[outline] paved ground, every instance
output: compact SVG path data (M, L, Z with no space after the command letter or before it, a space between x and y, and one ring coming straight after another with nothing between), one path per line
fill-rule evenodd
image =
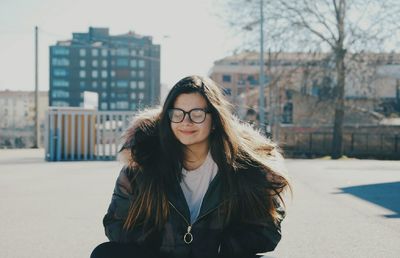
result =
M294 187L294 198L288 201L288 214L283 224L283 239L275 252L265 255L269 257L400 257L400 161L348 160L333 161L327 160L288 160L287 164ZM0 150L0 258L14 257L23 258L27 257L54 258L88 257L93 247L106 240L103 231L101 220L110 199L115 180L121 166L118 162L66 162L50 163L43 161L43 150Z

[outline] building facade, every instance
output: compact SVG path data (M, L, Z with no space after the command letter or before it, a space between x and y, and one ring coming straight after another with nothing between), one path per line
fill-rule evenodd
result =
M331 153L333 139L332 135L335 111L335 93L336 77L334 59L329 54L319 53L266 53L265 59L265 74L267 78L263 96L265 100L266 122L265 129L290 157L305 156L310 157L327 155ZM397 122L400 115L400 54L392 53L361 53L357 54L348 54L346 58L346 73L344 122L343 127L343 153L348 156L366 158L381 158L400 159L400 127ZM233 105L239 117L252 122L257 116L248 111L258 111L260 95L259 86L259 54L255 52L246 52L232 56L216 61L209 76L220 84Z
M83 107L83 96L85 91L98 93L98 110L134 110L159 103L160 93L160 45L153 44L151 36L141 36L132 32L121 35L109 35L109 28L96 28L90 27L88 33L73 33L72 40L60 41L50 47L50 81L49 106L60 106Z
M314 103L326 105L333 100L334 88L336 77L333 59L328 53L265 53L265 73L266 77L265 98L266 121L274 123L293 124L308 124L312 114L305 114L304 109L316 111ZM345 63L348 69L346 77L345 97L350 109L374 112L380 112L386 116L400 111L400 55L391 53L378 54L366 53L358 57L362 61L349 58ZM225 58L215 62L210 73L210 77L222 86L227 96L233 104L239 116L243 117L247 110L251 108L258 111L259 91L259 54L255 52L246 52ZM310 103L310 108L305 108L305 103ZM325 119L320 122L325 124ZM268 121L273 119L277 121Z
M25 91L11 91L8 90L4 91L0 91L0 148L13 148L32 147L34 142L35 112L35 92ZM39 105L38 114L40 130L39 135L39 146L43 146L43 135L45 124L45 114L48 108L47 104L48 102L48 92L39 92Z

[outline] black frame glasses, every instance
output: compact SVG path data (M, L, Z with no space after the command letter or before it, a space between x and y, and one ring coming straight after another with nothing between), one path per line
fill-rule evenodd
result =
M200 124L204 122L206 118L207 113L211 113L208 109L202 108L196 108L189 111L185 111L179 108L172 108L168 110L168 114L169 118L172 123L179 123L183 122L186 116L187 115L188 115L191 122L198 124Z

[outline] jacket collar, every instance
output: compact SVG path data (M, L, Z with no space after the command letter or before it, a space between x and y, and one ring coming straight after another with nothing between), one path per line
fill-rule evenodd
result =
M205 195L201 205L200 212L198 218L202 217L211 211L215 209L223 202L221 192L221 177L218 172L211 182ZM169 188L167 192L167 196L169 200L179 212L183 215L188 222L190 222L190 211L184 195L182 190L178 181L174 185L174 186Z

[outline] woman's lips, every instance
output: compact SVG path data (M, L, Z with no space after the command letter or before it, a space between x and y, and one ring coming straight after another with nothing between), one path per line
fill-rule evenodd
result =
M195 131L182 131L182 130L179 132L185 135L190 135L195 133Z

